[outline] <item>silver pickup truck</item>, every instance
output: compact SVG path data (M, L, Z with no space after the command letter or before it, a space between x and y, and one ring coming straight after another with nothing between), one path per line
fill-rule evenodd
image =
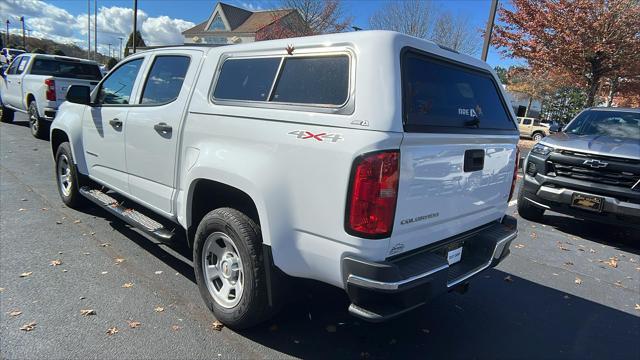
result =
M0 84L0 97L2 101L2 122L13 122L14 111L28 113L30 126L33 136L44 139L48 134L48 126L55 116L58 108L65 100L67 90L72 85L85 85L93 89L102 78L102 74L97 63L92 61L69 57L28 53L17 56L3 74Z

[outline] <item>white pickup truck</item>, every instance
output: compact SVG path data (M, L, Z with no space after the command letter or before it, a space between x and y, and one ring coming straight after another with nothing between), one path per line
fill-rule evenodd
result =
M288 295L286 281L292 277L318 280L346 290L351 302L349 313L371 321L382 321L404 313L447 291L465 289L470 277L498 263L508 252L508 245L517 234L516 219L505 215L515 182L518 132L511 109L492 69L483 62L423 40L393 32L365 31L219 47L174 47L141 52L124 59L91 93L87 87L72 86L51 127L51 143L60 195L66 205L79 208L88 199L127 222L158 238L171 238L171 227L184 229L193 257L195 275L204 301L219 320L234 328L249 327L273 313Z
M102 77L98 64L92 61L69 57L40 54L25 53L17 56L3 74L0 83L0 97L2 104L2 122L13 122L14 111L27 113L29 117L29 123L33 136L44 139L48 134L48 126L55 116L57 109L65 100L66 92L71 85L88 85L91 89L96 86Z

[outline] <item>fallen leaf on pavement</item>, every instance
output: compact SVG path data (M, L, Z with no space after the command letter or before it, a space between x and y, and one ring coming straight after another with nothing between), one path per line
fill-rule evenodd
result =
M629 261L633 263L637 262L636 261L636 259L634 258L630 258Z
M68 272L68 270L64 269L61 271L64 273Z
M74 224L78 224L81 223L81 220L78 219L74 221Z
M95 310L91 309L81 309L80 312L82 316L87 316L96 315L96 314Z
M27 199L26 198L22 198L21 201L27 201Z
M579 284L578 285L582 284L582 280L580 278L576 277L575 281L574 279L575 284Z
M31 271L27 272L22 272L24 273L20 274L20 277L27 277L33 274L32 273Z
M128 323L129 327L134 329L139 327L142 324L138 321L128 321Z
M164 307L158 306L154 308L154 311L157 312L162 312L164 311Z
M62 221L58 220L57 219L56 224L60 225L61 223L62 225Z
M557 247L561 250L566 251L571 251L568 248L564 247L564 246L559 240L557 243Z
M531 231L530 236L532 239L536 239L537 237L537 236L536 232L532 232Z
M116 327L113 327L109 328L106 332L106 334L110 336L118 333L118 329Z
M22 212L26 210L27 209L21 208L17 210L20 212Z
M640 310L640 304L635 304L635 308L633 309L637 310Z
M505 281L509 282L513 282L513 280L511 276L509 275L505 277L504 280Z
M526 246L523 244L518 244L514 246L516 247L514 248L519 249L523 248Z
M164 272L162 271L155 271L155 274L158 275L162 274Z
M108 271L102 271L101 274L104 274L102 275L107 274L108 274Z
M593 253L597 252L593 249L591 248L589 249L590 253Z
M623 285L621 281L619 280L617 281L613 284L619 287L623 287Z
M50 265L55 267L56 266L61 265L63 262L61 260L57 259L50 261Z
M135 285L132 283L126 283L121 286L124 288L131 288Z
M31 322L20 327L20 330L26 331L28 332L34 330L36 326L36 322L32 322L34 321Z
M107 247L111 245L108 243L103 243L99 245L102 247Z
M44 207L40 209L42 210L40 211L46 211L49 209L45 207Z
M0 292L2 292L6 289L5 288L1 288L0 286Z
M13 317L17 316L23 313L21 312L23 311L21 311L17 309L10 311L8 314Z
M607 261L603 262L613 268L617 268L618 264L618 262L617 258L613 257Z
M173 331L179 331L182 327L178 325L172 325L172 327L171 327Z
M217 320L212 323L212 328L217 331L221 331L224 325L219 321Z
M124 262L126 260L123 258L115 258L116 265L117 264L119 264Z
M574 265L574 263L570 261L568 261L563 264L569 266Z
M328 325L327 327L326 325L326 331L330 333L335 333L337 330L336 326L332 325Z

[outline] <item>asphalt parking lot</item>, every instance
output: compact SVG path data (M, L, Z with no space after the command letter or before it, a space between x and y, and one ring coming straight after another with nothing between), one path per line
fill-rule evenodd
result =
M341 290L303 280L291 302L277 317L254 329L241 332L212 329L213 318L200 299L188 251L181 243L161 244L94 207L79 213L63 206L57 194L48 142L31 138L24 115L17 115L15 124L0 124L0 358L284 358L514 358L639 359L640 351L640 234L631 230L590 223L550 212L541 224L519 219L519 237L511 244L511 255L495 269L488 270L472 281L468 294L450 293L397 320L381 324L369 324L347 315L347 299ZM19 329L28 323L35 323L31 332ZM82 316L81 310L94 310L95 315ZM107 330L115 327L119 332L108 336ZM509 214L517 214L515 206L509 207Z

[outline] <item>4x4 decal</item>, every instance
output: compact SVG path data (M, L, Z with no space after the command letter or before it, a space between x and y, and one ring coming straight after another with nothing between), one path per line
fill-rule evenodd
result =
M332 142L336 142L344 139L340 134L332 133L319 133L315 134L308 131L298 130L287 133L290 135L295 135L299 139L309 139L313 140L314 139L321 142L325 141Z

